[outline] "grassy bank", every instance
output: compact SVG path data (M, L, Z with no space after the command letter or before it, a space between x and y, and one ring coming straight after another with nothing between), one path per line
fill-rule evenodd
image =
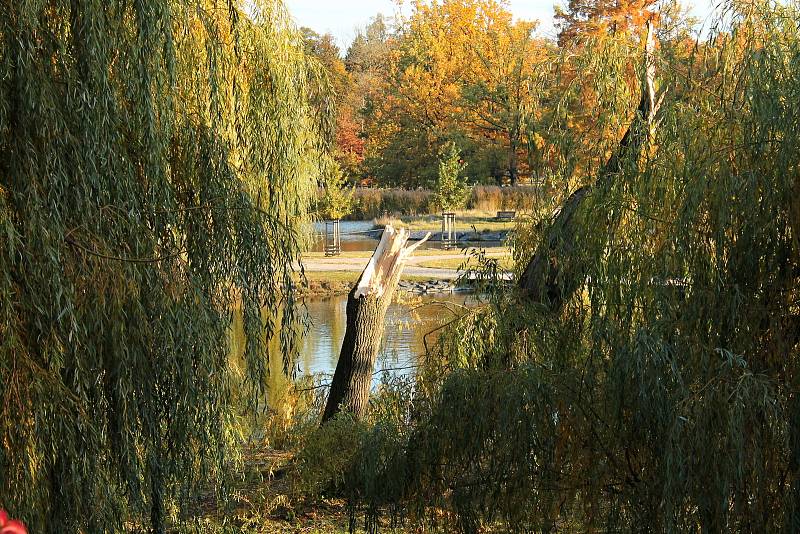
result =
M514 230L514 221L500 221L495 218L495 213L471 210L471 211L456 212L455 225L456 230L460 232L493 232ZM441 232L442 220L441 215L435 214L434 215L412 216L398 216L380 217L373 220L378 228L390 223L397 227L406 227L412 230Z
M462 256L461 258L440 259L421 262L419 266L428 268L449 269L460 269L465 270L478 268L478 262L473 258L466 258ZM513 259L509 256L508 256L498 258L499 267L504 270L511 270L513 267Z
M324 252L308 252L303 255L305 259L313 259L335 261L338 259L361 258L368 258L372 256L373 251L346 251L337 256L331 257L325 256ZM429 255L444 256L450 256L455 260L459 258L463 260L467 257L461 248L447 250L443 250L438 248L432 249L418 249L412 257ZM505 254L510 256L511 250L507 247L483 247L488 253ZM317 272L306 272L307 276L322 274ZM411 226L412 229L418 229L414 226Z
M299 292L302 297L328 297L347 294L354 285L361 273L357 271L346 271L312 271L306 272L306 278L307 284L299 289ZM430 280L431 277L402 275L402 280L414 282L424 282ZM464 259L454 258L452 262L459 262L463 263Z

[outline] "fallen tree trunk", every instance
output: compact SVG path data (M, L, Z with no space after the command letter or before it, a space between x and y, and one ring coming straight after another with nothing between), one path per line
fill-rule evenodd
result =
M578 237L581 221L579 214L587 199L595 188L607 188L623 169L623 163L630 158L640 158L645 148L649 146L657 123L656 116L663 98L656 98L654 85L655 67L653 56L655 41L653 25L648 21L645 45L645 66L642 82L642 96L635 115L622 139L598 174L594 183L583 186L570 195L555 215L542 240L518 281L518 286L523 299L528 302L541 304L552 310L557 310L578 288L585 277L586 267Z
M323 424L341 411L347 411L359 419L366 413L374 365L383 336L385 315L396 290L406 260L430 235L414 245L408 246L409 231L402 229L395 229L389 224L384 231L380 242L354 288L349 292L346 313L346 331L322 419Z

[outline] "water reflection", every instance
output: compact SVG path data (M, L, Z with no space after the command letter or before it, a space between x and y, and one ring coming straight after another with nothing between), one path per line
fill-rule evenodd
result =
M374 251L379 241L380 233L373 232L375 224L371 221L340 221L341 249L344 252L367 251ZM317 222L314 226L314 240L311 250L315 252L324 252L324 223ZM460 243L461 247L472 246L483 248L503 246L501 241L465 241ZM422 244L419 250L430 249L441 249L441 243L435 239ZM460 228L458 232L470 231L466 228ZM432 231L435 237L437 235L436 231Z
M454 314L436 303L443 302L469 306L475 301L472 297L464 294L414 297L404 295L402 301L394 303L388 308L382 345L376 363L377 375L383 370L402 375L413 373L418 359L425 352L423 336L454 318ZM347 296L342 296L324 299L312 299L305 302L312 325L303 341L298 369L300 375L332 374L335 369L346 327L346 306Z
M382 343L375 367L374 383L379 382L382 370L397 375L412 375L419 358L425 353L423 337L428 333L454 319L455 314L439 303L445 303L455 307L472 305L476 302L473 296L466 294L459 294L432 296L414 296L403 293L400 298L401 302L392 303L387 312ZM319 375L330 378L335 370L346 328L346 295L329 298L314 298L306 300L305 304L311 326L300 342L300 352L293 366L297 378L302 376ZM272 404L286 389L289 379L284 372L282 358L274 357L269 360L268 402ZM245 348L244 334L241 313L236 311L230 335L232 362L240 374L244 372L243 356ZM270 353L274 355L281 354L277 336L270 342ZM428 338L429 343L435 342L435 333Z
M377 235L371 231L374 227L373 221L341 221L340 226L342 251L359 251L374 250L378 242ZM324 232L325 230L324 223L317 222L314 226L315 239L312 251L320 252L324 250Z

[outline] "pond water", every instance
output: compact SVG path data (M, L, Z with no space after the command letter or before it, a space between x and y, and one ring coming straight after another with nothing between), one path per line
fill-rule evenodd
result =
M341 248L343 252L360 251L373 251L376 247L379 241L375 233L369 231L374 230L374 223L371 221L341 221L340 226ZM319 252L324 251L324 245L325 241L324 237L325 227L323 222L317 222L314 226L315 239L312 251ZM424 244L419 248L431 248L430 242Z
M412 296L403 294L401 302L392 303L387 312L383 341L375 367L377 381L382 371L403 375L412 373L420 355L424 355L425 349L423 336L452 320L456 316L445 305L457 309L461 306L472 306L476 301L474 296L462 293L434 296ZM337 363L346 326L346 295L323 299L310 299L306 301L311 326L303 341L301 353L297 366L298 376L316 374L333 374ZM436 340L434 333L428 336L429 345Z
M478 301L474 295L466 293L443 294L436 296L423 296L401 293L399 302L392 303L387 311L382 345L375 365L374 384L379 382L383 371L398 375L412 375L418 360L425 352L424 338L428 332L428 346L435 342L437 333L433 331L454 319L461 306L474 306ZM321 376L323 382L328 382L334 373L346 327L346 295L325 298L310 298L305 301L310 327L301 341L300 352L294 368L296 378L313 375ZM270 401L286 387L288 379L283 372L283 364L280 358L272 358L269 363L269 379ZM237 365L242 365L241 358L244 351L244 338L241 315L235 314L230 338L232 354ZM277 341L273 349L277 349Z
M362 251L374 251L379 241L375 233L369 231L374 229L374 221L340 221L341 248L343 252ZM315 253L324 251L324 237L325 227L323 222L316 222L314 226L314 239L312 249ZM483 241L479 242L462 242L460 246L496 247L502 245L501 241ZM420 249L441 249L441 242L431 240L422 244ZM466 228L458 228L459 232L469 230Z

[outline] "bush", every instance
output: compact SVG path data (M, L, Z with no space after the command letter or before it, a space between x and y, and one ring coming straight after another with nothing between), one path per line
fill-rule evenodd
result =
M355 202L353 190L334 183L320 189L317 198L316 210L317 216L323 219L330 220L342 219L352 212Z
M434 204L432 191L425 189L410 190L394 188L390 189L366 188L356 188L354 194L354 204L351 214L346 217L351 220L365 220L379 218L385 215L420 216L440 213ZM476 186L471 189L471 195L467 202L467 208L485 211L513 210L524 211L531 211L538 203L537 194L539 198L546 194L542 189L532 186L505 187L489 186Z
M444 211L452 211L464 208L470 195L470 190L462 174L466 166L456 145L452 143L441 152L439 158L439 169L435 192L433 196L434 205Z
M428 190L382 189L360 188L355 191L355 206L350 218L356 220L364 220L376 218L386 214L408 215L412 216L429 214L430 210L432 193Z
M539 198L545 193L541 188L534 186L501 187L497 186L476 186L472 188L472 194L468 204L471 209L490 211L507 210L533 210Z
M342 413L308 435L297 457L297 467L296 488L303 494L309 497L317 497L341 487L347 473L352 467L354 458L362 449L363 436L367 430L366 425L355 420L346 413Z

